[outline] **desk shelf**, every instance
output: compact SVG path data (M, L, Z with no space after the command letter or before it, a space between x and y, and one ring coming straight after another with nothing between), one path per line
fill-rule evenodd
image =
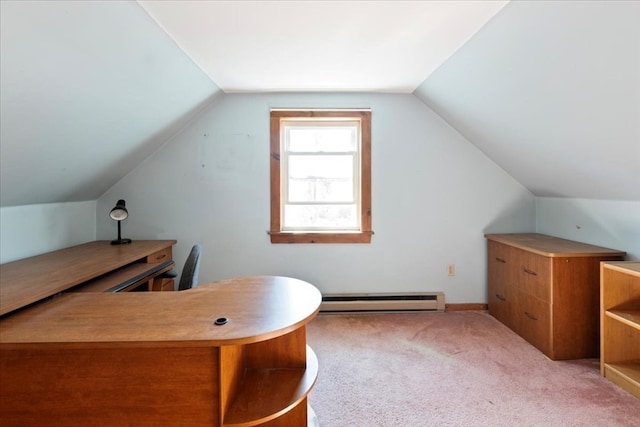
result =
M307 346L307 368L276 368L248 369L239 387L239 392L225 415L223 426L228 427L246 427L260 425L280 417L285 418L288 412L294 409L299 405L306 405L306 398L316 380L318 373L318 361L312 349Z
M75 292L117 292L130 291L143 285L147 285L146 290L150 290L149 282L161 274L172 269L175 265L173 261L167 261L160 263L150 263L136 262L99 277L72 289Z

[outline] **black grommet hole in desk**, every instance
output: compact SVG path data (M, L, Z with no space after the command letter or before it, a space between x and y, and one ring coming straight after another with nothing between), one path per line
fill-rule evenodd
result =
M227 322L228 324L229 319L225 317L218 317L214 322L214 324L219 326L221 325L225 325Z

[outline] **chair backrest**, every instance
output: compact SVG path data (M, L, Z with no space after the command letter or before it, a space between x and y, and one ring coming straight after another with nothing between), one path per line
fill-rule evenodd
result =
M178 287L178 291L189 289L198 285L198 276L201 250L201 245L197 244L192 247L192 248L183 268Z

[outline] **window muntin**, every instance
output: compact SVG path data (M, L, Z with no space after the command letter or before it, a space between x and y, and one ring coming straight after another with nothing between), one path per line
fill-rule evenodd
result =
M370 243L371 230L370 125L370 110L306 111L272 110L271 119L271 242L276 243Z

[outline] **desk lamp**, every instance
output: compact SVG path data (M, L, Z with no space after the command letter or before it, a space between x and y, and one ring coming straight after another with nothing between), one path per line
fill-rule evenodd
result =
M128 217L128 212L125 206L125 202L123 199L119 199L115 207L110 211L109 215L111 219L117 221L118 229L118 236L117 240L112 240L111 243L112 245L127 244L132 242L132 240L128 238L121 238L121 221Z

